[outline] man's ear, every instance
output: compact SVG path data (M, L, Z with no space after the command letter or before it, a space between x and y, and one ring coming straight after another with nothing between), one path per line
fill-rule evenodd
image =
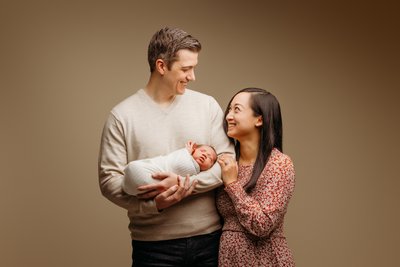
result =
M157 59L155 63L156 70L162 75L164 75L165 71L167 67L166 63L161 59Z
M263 125L263 120L262 116L258 116L257 120L255 124L256 127L259 127Z

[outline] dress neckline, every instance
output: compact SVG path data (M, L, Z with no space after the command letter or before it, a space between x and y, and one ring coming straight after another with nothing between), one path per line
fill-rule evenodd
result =
M254 165L254 163L248 163L246 164L238 164L238 167L245 167L243 168L249 167L253 167ZM279 151L278 149L274 147L271 152L270 157L272 156Z

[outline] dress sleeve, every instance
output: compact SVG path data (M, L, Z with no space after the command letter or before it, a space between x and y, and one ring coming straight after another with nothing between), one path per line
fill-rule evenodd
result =
M293 164L287 156L284 160L273 164L271 169L265 168L258 180L256 187L252 190L257 190L250 195L245 191L240 183L235 182L228 185L225 190L233 202L238 219L241 225L250 233L256 236L263 237L268 236L282 221L287 209L288 204L294 189L294 178L295 174Z
M99 179L99 183L102 194L113 203L123 208L128 209L134 207L145 213L158 213L154 200L148 201L139 200L135 197L127 194L122 190L122 185L124 177L124 171L123 171L127 164L127 153L123 131L123 128L119 120L114 117L111 113L105 124L102 135L101 140L98 165Z

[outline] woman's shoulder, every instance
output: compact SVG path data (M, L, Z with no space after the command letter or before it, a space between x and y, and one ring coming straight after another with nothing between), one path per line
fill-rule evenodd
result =
M270 160L269 158L269 163L274 166L286 168L292 168L293 170L293 162L289 155L283 153L276 148L274 148L271 153Z
M290 181L290 183L294 182L295 176L295 171L293 163L289 156L274 148L266 165L263 171L261 176L268 181Z

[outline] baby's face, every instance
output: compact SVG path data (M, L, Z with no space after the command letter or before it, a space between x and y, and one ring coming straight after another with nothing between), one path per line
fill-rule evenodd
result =
M203 171L208 169L212 167L215 162L217 157L215 152L214 149L209 146L207 146L203 145L195 149L192 156L199 165L200 166L200 170Z

